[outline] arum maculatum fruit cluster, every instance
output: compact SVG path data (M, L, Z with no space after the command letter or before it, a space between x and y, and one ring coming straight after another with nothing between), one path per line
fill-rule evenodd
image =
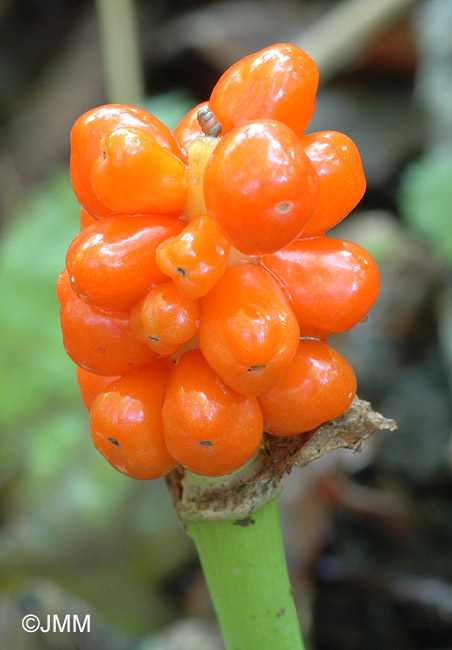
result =
M348 361L328 344L330 334L347 331L364 318L378 295L380 274L371 256L359 245L324 235L356 206L365 191L365 179L358 149L346 135L332 131L304 133L314 111L318 79L317 66L305 52L291 44L277 44L238 61L221 76L208 101L191 110L173 131L145 110L125 105L105 105L87 112L76 121L71 134L71 179L81 207L81 230L69 246L65 267L58 280L64 348L75 363L82 397L89 414L93 444L117 470L137 479L152 479L165 475L179 464L196 474L219 476L238 470L259 450L264 435L289 436L309 431L346 411L356 392L356 377Z

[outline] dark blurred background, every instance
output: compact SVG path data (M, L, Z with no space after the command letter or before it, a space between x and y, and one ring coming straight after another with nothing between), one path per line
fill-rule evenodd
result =
M381 432L365 443L362 453L336 452L289 476L282 497L282 517L292 583L308 650L452 650L452 3L448 0L285 0L281 1L127 0L1 0L0 5L0 341L0 648L7 650L220 650L222 646L193 547L175 518L164 482L141 483L117 474L92 448L87 417L79 399L73 365L62 349L55 284L68 245L78 230L79 210L69 182L69 129L82 111L112 100L144 106L173 128L191 107L207 98L217 78L234 60L273 43L290 40L308 51L319 64L321 79L317 110L308 131L333 129L345 132L359 145L369 189L360 205L331 235L359 242L375 256L382 274L382 292L366 323L330 340L351 362L357 372L360 396L399 425L397 433ZM20 626L23 615L91 614L91 633L25 633Z

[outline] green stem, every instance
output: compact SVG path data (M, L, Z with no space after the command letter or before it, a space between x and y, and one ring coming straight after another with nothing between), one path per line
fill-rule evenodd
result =
M262 448L246 465L233 474L225 477L209 478L195 475L178 466L165 477L177 514L195 543L228 650L304 650L290 586L279 520L277 495L281 492L283 476L295 467L302 467L336 448L360 450L363 441L377 431L384 429L393 430L397 428L395 423L372 411L370 404L355 398L347 412L310 433L284 438L265 436Z
M96 0L102 47L106 88L109 102L131 104L137 106L143 104L144 94L144 88L142 64L139 52L134 0Z
M278 511L278 498L274 498L263 507L244 518L218 521L183 521L196 546L207 583L228 650L304 650L287 568Z

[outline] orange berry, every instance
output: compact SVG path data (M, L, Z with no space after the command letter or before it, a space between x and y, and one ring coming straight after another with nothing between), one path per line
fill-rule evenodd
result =
M347 331L363 319L375 301L379 292L380 282L378 267L369 253L356 243L323 237L308 239L300 239L284 249L264 257L263 261L266 267L278 277L290 296L290 304L299 322L301 335L322 338L327 338L331 333Z
M61 305L71 298L77 297L75 293L72 288L69 275L67 270L65 267L59 275L57 280L56 289L57 297L60 304Z
M161 410L167 382L171 370L172 364L166 360L158 360L154 364L135 373L130 374L115 381L97 395L92 404L90 421L92 440L97 449L115 469L133 478L147 480L162 477L177 465L177 461L169 454L164 440L161 416Z
M95 397L111 383L119 378L119 376L109 376L97 375L82 368L77 366L76 369L77 380L83 404L88 412Z
M366 181L359 152L356 146L349 137L341 133L333 131L325 131L304 136L301 141L309 158L316 170L319 181L319 193L318 202L302 233L302 237L309 237L323 235L325 231L337 224L356 206L363 196L366 186Z
M150 215L141 217L114 216L100 220L82 230L75 238L69 247L66 258L66 264L73 288L82 300L92 305L112 309L125 309L129 308L153 285L163 281L167 278L159 269L156 262L156 249L161 242L182 230L183 224L180 220L164 215Z
M91 225L97 222L97 218L93 217L82 207L80 213L80 228L81 230L89 225Z
M181 211L184 205L186 196L185 165L182 160L162 146L154 136L139 128L123 127L114 130L105 136L102 142L102 155L94 163L91 174L92 187L102 203L115 212L134 214L147 214L154 213L167 214Z
M356 392L356 379L352 368L346 359L328 345L325 341L304 339L299 342L298 349L292 361L279 380L271 390L258 398L264 417L264 428L268 433L278 436L289 436L313 430L325 422L343 414L350 405Z
M234 390L245 395L257 395L270 389L292 358L297 348L299 337L299 328L296 318L280 285L265 268L251 264L244 264L233 267L229 267L212 291L201 299L201 322L199 330L199 347L213 370Z
M265 48L238 61L227 70L219 80L213 90L209 102L209 107L223 126L223 134L248 121L259 119L268 119L277 120L290 126L298 135L302 134L314 113L319 74L317 66L308 54L293 44L281 43Z
M173 354L178 348L196 335L199 325L200 309L198 301L186 297L179 292L174 282L170 280L160 284L148 291L136 305L131 310L129 325L132 332L136 338L144 342L157 353L162 355Z
M203 184L205 203L209 216L215 221L232 245L243 253L253 255L270 253L294 241L301 233L316 206L318 194L318 178L313 166L294 131L281 122L261 120L246 123L231 131L221 139L211 155L205 167Z
M186 296L193 299L199 298L209 292L215 285L222 275L227 265L230 245L218 228L207 215L202 215L192 221L178 234L166 240L158 247L156 256L158 268L173 280L181 293Z
M86 304L75 295L70 299L65 301L62 305L60 314L63 337L63 343L68 356L78 365L93 373L106 376L123 375L146 365L156 358L156 354L146 345L134 337L129 328L129 311L104 311Z
M179 146L170 129L154 116L142 109L131 106L119 104L110 104L91 109L78 118L71 131L71 158L70 165L72 185L79 201L91 216L96 218L108 216L121 210L112 209L103 203L93 188L91 178L93 167L99 159L103 159L104 138L115 129L123 127L131 127L142 130L154 138L157 143L173 155L182 159L183 155Z
M256 398L239 395L226 386L208 365L199 350L193 350L182 355L177 362L170 378L163 405L162 414L165 442L170 453L187 469L197 474L209 476L219 476L233 472L245 464L259 449L263 434L262 415Z

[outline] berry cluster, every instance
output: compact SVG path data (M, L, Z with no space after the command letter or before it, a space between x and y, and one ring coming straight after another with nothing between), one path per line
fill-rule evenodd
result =
M346 411L356 392L356 379L350 364L326 342L331 333L347 331L364 318L378 295L379 275L374 260L357 244L325 237L325 232L346 216L361 199L366 185L358 149L346 135L332 131L304 134L314 111L318 79L318 68L306 53L292 44L276 44L237 62L220 78L208 102L195 107L172 132L147 111L124 105L109 105L90 110L77 120L71 134L71 179L81 207L81 230L70 245L58 284L64 347L76 365L82 398L90 413L92 438L96 447L118 471L142 480L163 476L178 464L200 475L221 476L242 467L260 448L264 431L274 436L289 436L313 429Z

